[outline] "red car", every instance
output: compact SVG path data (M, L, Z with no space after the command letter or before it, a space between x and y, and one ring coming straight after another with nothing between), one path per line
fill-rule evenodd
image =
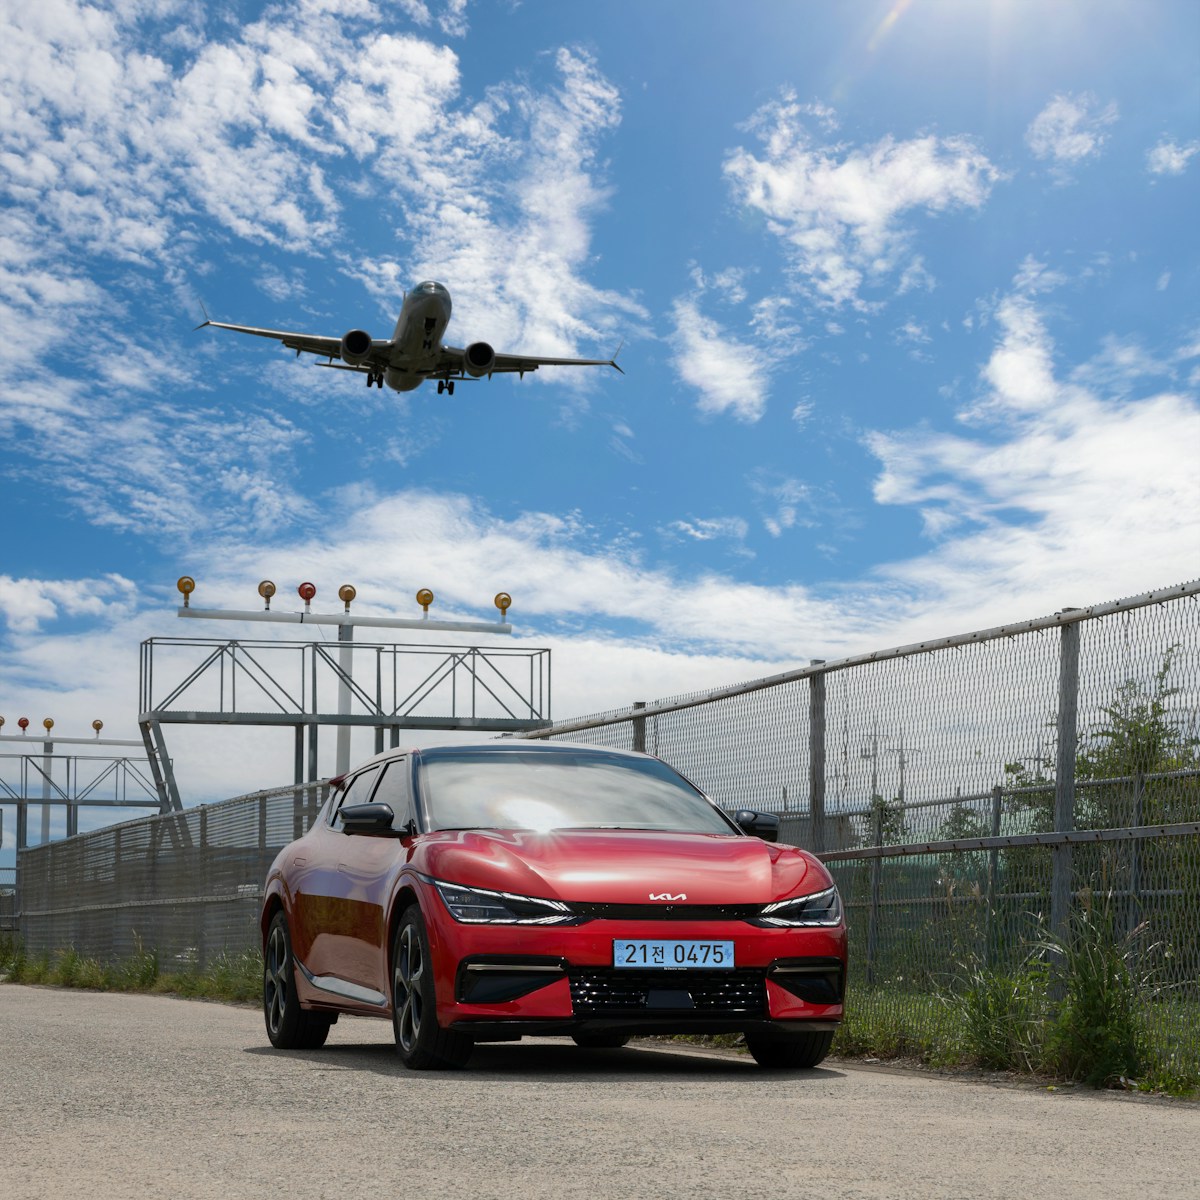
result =
M584 1047L618 1047L635 1034L742 1032L753 1058L766 1067L812 1067L825 1058L842 1011L847 938L838 891L821 861L799 848L776 844L778 817L745 809L730 817L670 766L648 755L561 743L504 741L379 754L339 781L309 832L282 850L268 873L261 919L264 942L264 1010L269 1040L279 1048L319 1048L340 1013L391 1018L401 1061L414 1070L463 1066L476 1042L562 1034Z

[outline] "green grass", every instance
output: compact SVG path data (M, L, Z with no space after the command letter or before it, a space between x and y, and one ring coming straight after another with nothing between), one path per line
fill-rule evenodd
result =
M1065 1055L1061 1020L1068 1024L1066 1039L1077 1050L1094 1045L1105 1051L1123 1041L1079 1024L1079 1010L1064 1006L1065 1017L1055 1020L1046 989L1044 1004L1041 986L1007 976L960 981L961 991L939 994L849 987L846 1016L834 1040L832 1054L842 1057L908 1061L935 1068L971 1067L1007 1071L1033 1079L1057 1080L1078 1079L1090 1083L1179 1096L1200 1096L1200 1002L1140 997L1132 1012L1139 1056L1137 1071L1130 1074L1127 1062L1101 1072L1079 1069L1087 1058Z
M262 960L257 950L218 955L205 969L162 970L157 954L140 948L129 958L108 962L80 956L72 947L64 948L52 954L28 955L16 940L0 938L0 978L14 983L39 984L92 990L168 994L238 1003L257 1003L262 995Z

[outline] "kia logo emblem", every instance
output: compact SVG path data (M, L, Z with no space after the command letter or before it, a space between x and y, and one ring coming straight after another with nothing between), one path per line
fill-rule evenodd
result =
M657 894L649 894L649 899L653 901L687 901L687 894L671 894L666 892Z

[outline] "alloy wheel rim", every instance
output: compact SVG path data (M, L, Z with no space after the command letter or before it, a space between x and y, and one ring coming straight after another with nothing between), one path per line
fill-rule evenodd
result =
M268 942L264 984L264 995L269 1029L272 1034L278 1034L282 1024L284 1011L287 1003L287 949L286 940L282 927L277 925L271 932Z
M423 1010L421 986L424 969L424 958L420 939L414 926L410 924L404 927L401 933L394 973L394 1010L396 1014L397 1037L401 1047L407 1053L415 1047L420 1032Z

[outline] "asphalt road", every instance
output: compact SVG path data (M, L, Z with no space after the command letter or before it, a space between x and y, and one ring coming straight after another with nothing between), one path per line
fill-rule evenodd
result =
M814 1071L767 1073L733 1053L647 1047L587 1052L549 1040L479 1047L467 1071L445 1074L409 1073L396 1061L388 1023L342 1018L322 1051L284 1053L270 1049L257 1011L196 1001L3 985L0 989L0 1194L7 1198L298 1197L412 1196L490 1197L873 1197L1197 1197L1200 1193L1200 1105L988 1083L835 1063Z

